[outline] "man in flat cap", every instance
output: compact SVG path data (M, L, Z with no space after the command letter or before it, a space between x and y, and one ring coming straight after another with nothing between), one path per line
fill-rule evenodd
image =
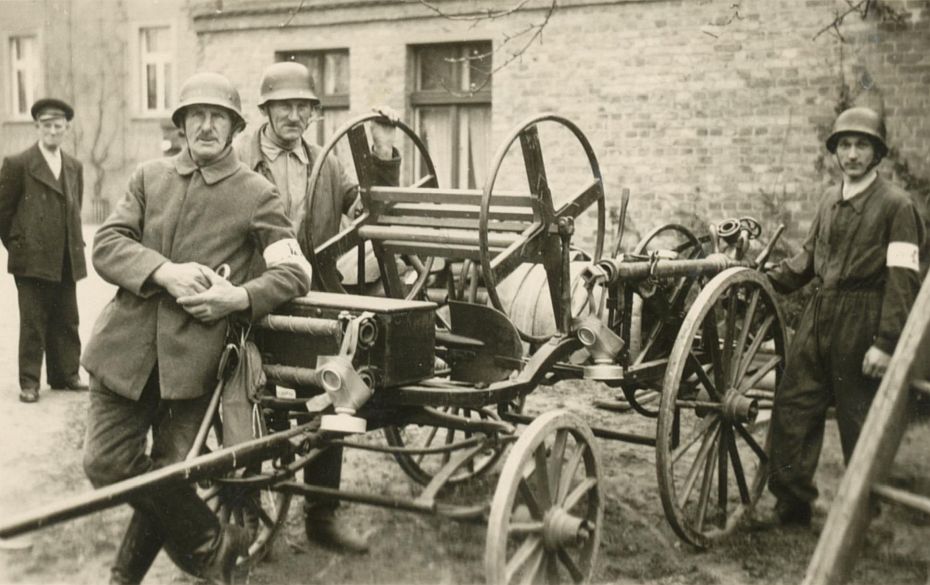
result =
M22 152L4 159L0 173L0 239L9 253L8 272L14 276L17 288L20 314L19 357L20 400L29 403L38 402L42 361L45 354L47 381L53 390L87 390L87 385L78 377L81 346L78 329L79 318L76 297L76 281L86 276L81 220L83 185L83 169L80 162L62 151L61 145L67 135L74 112L70 105L59 99L44 98L35 102L31 109L38 135L37 143Z

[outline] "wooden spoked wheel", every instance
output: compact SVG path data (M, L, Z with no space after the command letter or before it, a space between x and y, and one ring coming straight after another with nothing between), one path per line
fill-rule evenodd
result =
M424 450L451 445L474 437L473 433L449 427L426 425L408 425L404 427L388 426L382 429L387 443L393 447L404 447L419 450ZM454 451L443 451L435 453L411 453L397 452L391 453L399 465L408 476L418 483L426 485L431 481L437 472L451 460ZM502 452L500 444L495 447L489 447L472 458L462 467L455 471L448 480L449 484L463 483L490 470L499 459ZM446 414L477 420L487 419L489 414L481 410L453 407L443 407L436 410Z
M593 434L580 418L566 411L549 411L536 419L523 432L506 459L491 505L485 556L486 579L489 584L589 582L595 569L604 510L604 496L601 491L599 458Z
M630 365L637 366L647 361L667 356L677 336L680 323L697 294L703 278L692 276L651 279L638 293L642 300L641 311L641 339L638 352ZM645 235L632 250L634 255L649 256L664 251L673 253L676 259L686 260L704 258L706 254L701 241L687 228L678 224L665 224L655 228ZM659 394L654 388L636 389L630 399L630 405L643 415L654 417L658 416L658 404Z
M761 495L767 478L768 440L775 392L785 365L786 336L781 311L766 277L754 270L733 267L715 276L698 296L684 320L669 359L660 406L657 441L657 466L660 494L666 515L676 533L690 544L702 548L731 531L746 516Z
M305 247L321 286L327 292L346 293L336 262L345 254L355 251L359 252L358 269L363 277L364 265L364 240L359 233L360 228L373 222L373 216L363 210L359 217L353 218L350 224L336 235L323 242L309 227L311 222L305 221L303 238L308 243ZM308 190L311 194L308 217L328 209L320 199L317 188L322 172L327 160L341 139L347 135L359 185L361 201L366 208L370 207L369 191L373 185L372 166L373 155L370 150L364 124L383 118L378 114L373 113L357 117L342 125L325 144L316 159L308 180ZM412 299L418 297L426 284L433 261L431 257L422 259L414 255L405 258L406 264L416 275L416 280L409 286L403 282L397 268L397 256L384 248L381 242L370 241L377 260L385 293L390 297ZM402 122L397 122L395 126L410 138L421 158L428 175L419 179L415 185L421 187L437 187L437 173L424 143L411 128ZM359 283L364 282L364 278L358 278Z
M199 491L200 495L223 524L232 523L247 529L252 539L248 555L237 559L237 565L241 567L252 567L266 557L271 549L274 539L286 520L291 500L291 495L257 487L247 479L265 472L272 472L273 461L261 462L260 466L250 467L229 476L201 484ZM222 424L217 416L201 452L206 453L222 447ZM259 423L259 430L262 436L269 433L269 426L263 418Z
M497 284L522 263L541 263L546 269L555 319L559 330L566 334L571 316L569 248L575 220L593 204L597 203L597 228L594 249L588 254L594 262L600 260L603 250L605 223L605 201L603 181L596 156L586 137L574 123L554 114L540 114L525 120L506 138L497 152L484 185L479 221L479 249L481 273L490 303L499 310L506 311L497 291ZM551 121L568 129L580 143L590 167L591 177L556 210L548 181L539 138L538 124ZM489 235L493 230L500 208L516 205L516 201L507 201L508 197L494 194L494 188L501 168L512 146L518 139L520 143L529 185L533 221L514 242L502 248L493 247ZM520 336L529 343L544 343L550 336L536 336L521 330Z

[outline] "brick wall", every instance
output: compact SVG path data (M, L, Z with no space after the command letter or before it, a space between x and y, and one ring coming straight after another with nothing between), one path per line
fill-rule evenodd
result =
M821 144L841 99L883 105L888 117L890 141L914 177L930 177L930 9L928 0L885 0L883 4L909 16L903 23L890 24L850 14L841 25L842 40L830 31L812 38L848 5L840 0L744 0L736 4L721 0L590 2L565 0L543 32L542 42L497 73L493 82L493 144L497 144L517 122L533 112L554 111L576 122L591 140L606 181L609 207L617 207L622 187L631 189L631 239L660 223L676 220L692 225L735 215L755 215L771 227L780 220L788 223L790 238L796 241L808 227L814 205L831 176L832 165ZM402 111L407 107L408 46L417 43L489 39L500 45L503 38L542 18L543 11L531 10L475 26L431 17L418 5L386 8L384 3L323 2L291 18L283 3L278 11L262 10L262 3L252 1L247 12L210 13L195 19L201 68L225 72L242 91L248 118L257 122L257 85L262 68L272 61L276 50L350 48L352 110L364 113L372 104L387 103ZM549 172L558 195L580 183L585 164L574 141L559 131L542 131ZM502 181L521 181L518 169L508 163ZM445 2L450 9L476 3ZM590 221L578 231L590 234ZM506 46L494 59L505 59Z

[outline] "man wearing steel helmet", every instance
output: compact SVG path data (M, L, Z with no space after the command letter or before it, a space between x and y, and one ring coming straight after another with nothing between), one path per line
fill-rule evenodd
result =
M198 73L184 83L172 120L183 132L187 144L177 156L143 163L132 175L126 195L95 235L93 264L102 277L120 288L99 317L82 361L92 378L84 460L85 472L97 488L182 460L191 448L209 402L227 332L227 317L253 321L270 312L275 306L309 291L310 269L297 244L295 235L273 185L238 162L230 146L234 135L244 127L238 94L226 78L214 73ZM190 484L179 483L137 496L131 503L135 510L111 571L111 584L140 583L162 546L179 568L215 583L228 583L237 557L246 553L251 539L244 528L221 524ZM265 270L256 276L250 272L261 256ZM216 272L222 264L229 268L226 279ZM145 450L149 430L153 437L150 451Z
M305 66L294 62L279 62L266 67L261 79L259 108L266 119L265 123L249 136L243 136L236 145L241 160L250 168L260 173L277 186L295 229L299 230L306 217L307 227L318 243L338 233L342 216L351 212L358 198L358 184L350 179L337 157L331 156L325 161L315 195L313 215L308 208L310 195L307 191L310 171L321 150L319 146L307 142L303 137L320 105L311 74ZM373 183L377 185L397 185L399 180L400 157L394 146L394 129L391 122L396 122L396 114L387 107L377 111L385 115L385 123L374 123L371 128L373 144ZM303 247L309 246L306 233L297 233Z
M22 152L4 159L0 175L0 240L9 252L8 270L15 278L20 309L19 362L20 401L32 403L39 399L40 376L44 354L49 385L56 390L87 390L78 375L80 350L78 307L76 297L76 282L86 276L81 220L83 185L83 171L81 163L63 151L61 146L68 132L74 112L70 105L60 99L44 98L34 102L31 111L39 137L37 143Z
M321 151L319 146L308 143L303 137L320 102L316 94L311 74L305 66L294 62L279 62L266 67L261 79L259 108L267 121L251 135L237 142L237 150L243 162L275 184L281 194L302 248L309 254L310 233L317 245L338 233L343 216L350 213L358 198L358 184L350 179L336 156L329 156L325 161L319 178L311 212L309 186L310 172ZM369 549L365 540L337 520L336 511L340 501L330 498L308 499L305 511L307 537L314 541L334 550L362 553ZM400 157L394 146L394 129L391 122L396 122L396 114L385 107L377 111L385 116L385 123L374 123L371 129L373 143L373 183L377 185L398 185ZM327 450L304 470L306 482L331 488L339 488L342 462L342 448L335 447Z
M887 152L884 123L878 113L866 107L854 107L839 114L826 144L843 174L842 185L830 188L823 197L802 250L768 274L777 291L791 293L815 278L819 286L803 313L787 359L785 374L775 398L772 434L770 490L776 497L775 520L783 524L810 525L813 500L819 495L813 480L822 444L827 407L835 405L844 459L848 462L878 386L919 288L919 251L924 239L924 228L918 209L908 194L880 176L875 169Z

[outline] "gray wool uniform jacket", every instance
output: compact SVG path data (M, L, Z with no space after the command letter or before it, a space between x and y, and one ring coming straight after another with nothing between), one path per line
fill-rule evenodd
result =
M141 165L132 176L125 196L94 237L93 264L102 278L120 287L115 297L100 314L82 359L85 369L111 390L130 399L138 399L153 368L158 365L161 396L165 399L192 399L208 393L215 383L219 358L225 343L226 320L205 324L191 317L166 291L149 280L154 271L165 262L197 262L215 270L224 263L230 267L229 282L243 286L249 294L252 320L261 318L282 303L307 293L310 283L310 267L302 255L278 194L269 182L240 163L231 149L223 158L204 168L197 167L186 149L173 158L150 161ZM254 276L257 255L263 259L266 269Z

